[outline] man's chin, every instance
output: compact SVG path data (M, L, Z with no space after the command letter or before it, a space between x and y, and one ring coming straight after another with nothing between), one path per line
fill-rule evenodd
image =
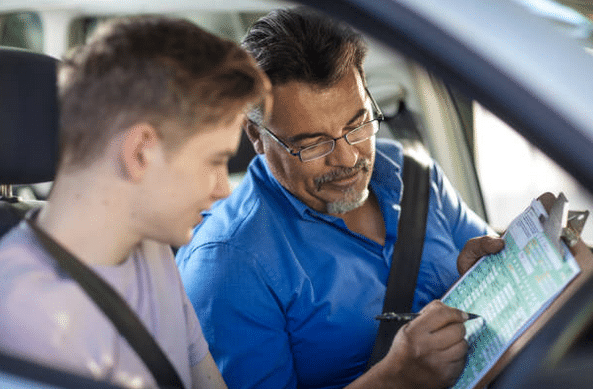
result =
M347 193L342 199L327 203L327 214L339 215L347 213L361 206L365 203L368 198L369 194L368 188L365 188L364 190L358 193Z

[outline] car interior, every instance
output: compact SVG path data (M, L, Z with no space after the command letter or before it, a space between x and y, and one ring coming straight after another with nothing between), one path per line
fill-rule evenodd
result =
M13 185L24 185L53 180L58 152L58 120L56 78L56 59L47 55L8 48L0 48L0 99L0 237L19 223L28 211L43 204L45 200L25 200L13 194ZM40 387L41 384L61 388L117 388L115 386L56 369L50 368L0 351L0 383L1 387L29 388Z
M58 118L56 88L56 60L49 56L16 49L0 48L0 123L0 236L4 234L21 219L28 210L42 203L37 200L24 200L13 194L13 185L21 185L49 181L53 180L56 163L58 147L57 131L58 127Z
M406 147L420 149L437 160L467 203L481 216L488 220L490 207L484 201L475 159L475 117L477 109L475 103L413 60L397 54L385 55L381 45L371 40L371 55L366 67L370 89L387 117L378 136L399 139ZM43 204L47 191L36 192L31 198L22 195L21 189L35 190L37 184L52 182L58 155L58 117L55 79L57 60L50 55L0 46L0 237L17 224L29 210ZM589 280L550 321L547 327L516 357L515 362L503 371L492 384L490 388L527 387L580 387L593 381L593 373L590 368L593 358L593 280ZM112 385L42 366L0 351L0 385L17 388L34 387L38 384L61 388L117 388ZM233 39L239 39L248 25L266 12L265 7L238 13L186 12L184 16ZM237 185L255 153L249 141L243 134L237 155L229 163L231 185ZM98 22L111 15L97 11L96 15L82 14L69 27L74 31L71 44L80 43ZM441 131L453 134L460 144L453 144L437 134ZM574 192L582 192L587 201L593 198L587 191L577 187ZM548 368L551 358L557 362L555 369ZM441 97L447 100L447 104L438 101ZM434 121L438 115L442 122Z
M33 199L25 199L17 194L15 188L31 188L34 184L53 181L58 157L58 115L56 77L56 67L58 60L48 55L23 50L1 47L0 55L0 100L0 238L20 222L31 209L44 205L46 194ZM106 388L117 387L44 366L0 352L0 370L8 375L46 384L70 388L86 387L91 388ZM407 149L429 154L424 145L414 116L407 108L402 93L397 93L393 102L394 108L389 110L381 127L382 135L400 139ZM237 154L229 163L229 174L241 177L255 153L247 137L243 134Z

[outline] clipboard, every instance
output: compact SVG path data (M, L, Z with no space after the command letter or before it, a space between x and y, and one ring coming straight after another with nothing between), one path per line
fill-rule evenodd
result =
M567 200L562 192L552 204L549 198L540 200L549 211L549 218L541 223L549 237L553 237L556 244L561 245L560 240L564 241L569 248L580 268L580 272L529 327L511 344L494 365L473 388L478 389L486 388L490 383L495 382L496 378L519 354L525 348L564 305L572 297L587 283L593 281L593 255L591 251L579 237L589 214L589 211L566 211Z

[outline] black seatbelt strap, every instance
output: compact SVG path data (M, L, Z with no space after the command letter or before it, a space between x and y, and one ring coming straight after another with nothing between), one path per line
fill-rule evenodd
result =
M184 388L181 380L172 364L135 313L123 299L110 285L97 275L88 267L55 241L34 223L35 212L26 218L28 224L34 232L44 247L53 257L64 271L81 286L86 293L111 321L120 333L143 361L150 371L160 387L177 388Z
M430 168L426 158L417 158L415 153L407 150L404 154L403 175L403 194L400 204L401 208L398 229L398 235L394 250L386 288L385 298L382 313L391 312L404 313L411 312L424 241L428 208L428 203L430 183L429 178ZM367 369L379 361L387 354L396 333L404 323L397 321L381 321L371 356L367 365Z

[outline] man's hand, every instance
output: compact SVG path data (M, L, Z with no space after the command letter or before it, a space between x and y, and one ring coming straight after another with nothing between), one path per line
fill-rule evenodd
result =
M459 255L457 261L457 268L461 276L479 259L485 255L496 253L504 248L504 240L501 238L489 236L483 236L481 237L473 238L468 241Z
M378 363L386 376L388 381L393 383L393 387L402 388L442 388L452 385L461 373L464 365L468 346L464 339L465 333L464 321L467 320L467 314L435 300L422 309L420 316L403 326L397 333L386 357Z
M501 250L504 246L504 240L501 238L487 236L483 236L469 240L459 254L457 262L457 268L461 276L480 258L485 255L495 253ZM537 198L543 205L547 212L549 213L556 198L551 192L545 192ZM571 250L574 254L575 250Z
M549 192L544 193L538 197L538 199L542 204L548 213L549 212L550 212L554 203L556 199L556 196Z
M578 262L589 260L592 256L590 250L580 237L575 246L569 248L571 252ZM551 211L553 205L556 200L556 196L549 192L546 192L539 196L538 199L542 204L548 213ZM588 259L582 259L586 257Z

